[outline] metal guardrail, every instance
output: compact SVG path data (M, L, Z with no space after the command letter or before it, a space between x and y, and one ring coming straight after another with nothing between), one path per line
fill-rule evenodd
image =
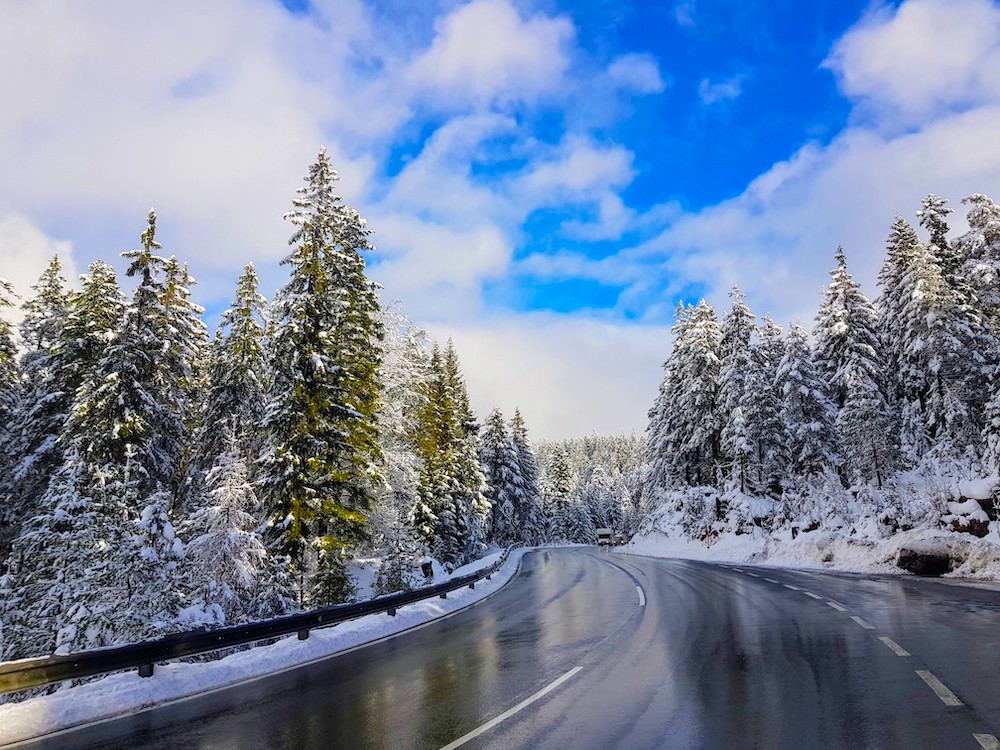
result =
M490 578L508 560L509 550L499 560L487 568L437 584L383 596L361 602L330 606L309 611L251 623L176 633L154 640L57 656L34 658L0 663L0 694L8 693L70 680L137 668L141 677L152 676L155 664L186 657L254 643L296 633L301 641L308 638L310 630L328 627L367 615L384 612L394 616L399 607L435 597L446 598L448 593L465 587L474 588L477 581Z

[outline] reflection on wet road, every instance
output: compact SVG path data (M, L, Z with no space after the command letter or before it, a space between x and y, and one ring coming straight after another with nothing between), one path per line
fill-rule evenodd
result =
M380 750L462 748L879 748L982 748L1000 733L1000 614L1000 592L911 579L873 578L644 558L575 547L527 554L517 577L501 591L472 608L403 635L302 669L86 729L33 746L57 748L376 748Z

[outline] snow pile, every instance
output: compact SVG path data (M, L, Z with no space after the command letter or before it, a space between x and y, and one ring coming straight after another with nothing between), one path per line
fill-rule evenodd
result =
M659 508L647 517L631 544L620 551L653 556L768 564L793 567L822 568L865 573L901 573L897 564L901 549L947 556L951 576L1000 579L1000 534L980 502L969 496L977 493L992 497L998 479L964 480L929 463L916 470L899 474L882 490L865 485L845 489L836 478L821 479L784 494L779 502L734 491L725 492L709 487L690 487L666 493Z
M975 500L986 501L992 501L994 495L1000 491L1000 477L990 477L978 479L960 481L957 485L958 496Z
M370 615L329 628L312 631L308 640L300 641L293 635L269 645L235 653L217 661L184 663L176 662L156 667L153 678L140 678L136 672L121 673L71 688L61 688L54 693L0 706L0 745L22 741L53 732L136 711L298 667L377 640L397 634L468 607L494 593L511 580L528 548L513 550L504 566L490 580L479 582L475 590L463 588L449 594L447 599L433 598L399 608L395 617L384 614ZM502 553L497 552L456 570L452 575L459 576L485 568L494 563Z

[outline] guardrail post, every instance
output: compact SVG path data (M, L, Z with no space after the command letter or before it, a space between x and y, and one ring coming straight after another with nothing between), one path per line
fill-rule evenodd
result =
M395 617L396 615L396 607L388 607L387 610L387 615Z
M145 678L152 677L154 672L154 664L143 664L138 667L138 673L140 677Z
M443 599L447 599L447 592L443 592L439 594L439 598Z
M469 588L471 589L475 589L475 583L474 581L469 583Z
M308 640L310 632L308 628L298 630L297 635L298 640L302 641L303 640Z

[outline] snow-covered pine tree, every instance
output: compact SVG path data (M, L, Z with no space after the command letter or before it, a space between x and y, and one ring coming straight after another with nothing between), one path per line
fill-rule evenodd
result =
M187 491L190 497L197 498L206 473L211 470L216 458L226 452L230 440L235 440L249 473L263 448L260 428L264 414L266 363L264 350L265 312L266 300L258 291L258 278L253 264L247 264L237 283L235 298L230 308L224 312L213 345L209 348L207 385L200 409L199 428L195 436L195 452L190 466Z
M737 286L729 293L734 302L722 321L720 349L721 355L718 401L722 423L721 448L723 459L729 468L731 480L743 492L747 491L751 471L750 462L753 452L745 414L742 407L751 375L751 342L754 332L754 317L744 301L742 293Z
M887 378L879 333L878 314L849 272L843 248L837 247L836 267L831 273L831 282L825 291L814 331L815 346L813 357L818 374L824 379L838 412L836 422L842 442L844 467L849 479L854 482L876 480L879 486L898 466L899 455L892 396L886 385Z
M125 313L124 319L97 364L92 378L84 382L77 392L67 427L67 442L73 441L81 458L91 470L101 474L105 485L119 477L130 454L134 453L132 476L138 483L137 497L149 496L161 487L175 486L179 457L169 452L163 436L182 434L179 415L162 397L162 360L170 339L162 325L164 321L162 273L167 261L153 253L162 247L155 239L156 215L151 209L146 230L141 235L142 249L122 253L131 263L127 274L140 280ZM130 512L139 513L136 506Z
M644 463L646 467L643 485L643 493L649 505L656 505L661 493L681 481L677 468L679 463L676 426L677 410L673 407L679 398L679 392L682 385L678 366L680 359L677 355L678 343L684 340L686 327L690 318L691 307L678 303L672 328L673 351L663 365L664 372L656 399L648 413L648 424L646 432Z
M17 298L10 281L0 278L0 477L7 478L12 476L17 453L12 429L18 397L17 351L11 324L3 317L4 308L13 307ZM8 553L20 521L19 502L15 508L13 492L9 480L0 479L0 573L4 570Z
M836 424L842 450L844 466L849 480L854 483L875 481L880 490L899 464L899 448L897 423L880 385L863 368L853 368L853 374L849 376L846 400L837 415Z
M57 439L68 412L67 384L63 382L64 373L56 365L56 355L68 317L71 296L62 273L62 267L58 257L53 257L36 284L32 286L33 294L22 307L24 315L21 325L21 339L27 350L21 360L20 376L22 381L21 396L14 427L16 435L13 451L19 458L11 477L12 493L21 507L21 517L29 516L45 489L51 475L61 462Z
M977 193L966 197L962 202L970 207L966 218L970 230L955 241L955 250L963 262L962 275L974 292L974 303L978 302L983 317L995 336L1000 336L1000 207L989 196Z
M200 399L199 391L204 375L202 369L208 340L206 327L202 318L205 309L191 301L191 288L196 284L187 267L172 256L166 261L161 307L164 318L160 326L167 333L159 374L159 392L171 418L164 423L164 429L158 436L163 453L174 456L177 464L175 483L167 486L170 490L179 490L182 478L186 476L191 458L191 442L188 438L198 421L196 406Z
M778 368L785 353L785 346L782 329L771 319L770 315L765 315L758 333L758 341L753 347L750 367L744 398L741 404L743 415L746 421L747 437L753 447L751 466L752 485L756 491L768 493L777 498L781 492L781 482L786 476L790 461L787 430L781 416L783 399L775 383Z
M817 475L840 466L840 459L834 425L836 410L827 395L825 383L816 372L805 329L797 322L790 330L785 354L776 372L776 385L783 399L782 418L788 432L789 440L791 474L801 477Z
M518 523L524 543L528 545L539 545L545 541L546 526L536 459L531 447L526 425L519 410L515 409L514 415L511 421L511 435L525 492L525 500Z
M376 476L379 457L375 414L378 395L379 339L381 335L375 286L365 277L362 252L369 250L367 223L333 191L338 178L324 149L310 169L286 217L296 228L289 241L294 250L282 263L291 267L291 278L276 297L274 307L275 330L268 353L273 381L265 417L268 445L262 475L276 547L291 558L300 577L308 566L306 552L313 547L319 565L312 602L332 603L348 588L343 551L364 538L365 521L378 480Z
M719 403L720 347L721 333L714 309L703 299L692 311L683 329L683 338L675 343L676 364L679 386L676 399L670 405L676 412L671 441L675 446L680 460L679 473L689 485L714 485L718 480L722 418Z
M916 242L903 284L910 292L903 311L907 360L920 374L921 389L911 396L911 402L919 405L922 424L935 448L946 456L979 445L991 374L995 371L997 344L977 310L946 282L940 266L924 243Z
M293 607L292 592L283 588L284 581L277 566L265 547L259 531L261 508L250 480L243 443L233 433L228 439L228 445L205 478L204 487L207 496L190 519L189 527L199 533L188 542L186 549L186 563L199 594L206 603L218 605L224 614L225 622L232 623L284 614ZM284 602L277 610L261 607L265 602Z
M925 373L909 353L912 328L908 321L909 308L915 288L912 270L921 243L911 225L902 217L896 216L887 241L887 252L877 279L882 291L877 301L880 327L880 337L885 354L886 370L893 397L899 412L900 426L900 442L903 453L910 464L916 462L929 448L929 439L923 415L926 386Z
M569 463L569 456L565 448L559 448L556 453L549 473L545 478L544 494L548 529L547 537L550 541L558 543L568 541L570 537L569 520L570 507L573 490L573 478Z
M503 416L499 409L494 409L487 419L481 435L479 453L487 488L487 497L491 506L491 515L489 527L489 538L498 545L511 546L522 542L522 530L518 524L524 513L524 506L527 499L515 448Z
M871 381L880 389L885 380L879 335L878 317L874 306L862 292L860 286L849 272L843 248L838 246L835 256L837 266L830 272L831 282L824 291L813 334L815 342L813 357L817 373L827 383L829 396L839 410L846 403L852 378L862 377Z
M143 506L128 538L128 544L113 557L110 564L119 568L118 575L124 574L126 599L118 605L118 612L115 622L115 642L135 642L159 636L177 627L177 616L185 603L181 583L185 550L183 544L176 534L168 511L174 495L169 491L158 489L143 500Z
M386 465L385 475L387 482L384 492L385 496L378 499L372 512L371 521L376 543L380 548L382 562L375 580L375 594L382 595L412 588L416 577L416 562L421 551L421 539L412 523L413 511L418 499L417 486L417 475L414 468L415 458L412 454L394 451L385 451Z
M418 470L421 464L418 449L421 440L420 417L427 403L430 373L429 343L426 333L411 323L400 311L396 304L383 308L380 319L384 333L380 374L382 397L378 418L384 468L383 473L385 484L378 496L372 512L372 521L377 543L382 545L383 561L378 588L381 593L408 587L415 553L419 550L421 532L417 528L417 517L424 519L424 532L429 535L433 526L433 514L418 492Z
M79 462L66 461L53 475L46 491L40 499L36 510L21 529L10 558L9 588L0 606L0 621L4 622L5 644L1 659L18 659L55 653L60 632L69 624L67 616L73 602L86 592L79 582L81 574L94 564L97 557L96 517L92 501L80 492Z
M593 544L596 537L596 532L591 512L587 504L578 497L570 501L567 507L563 512L565 532L560 541L585 544Z
M929 249L941 268L947 282L955 288L967 291L962 273L963 259L947 238L949 229L947 216L955 211L947 205L948 200L929 193L922 201L921 208L916 214L920 225L929 233Z

